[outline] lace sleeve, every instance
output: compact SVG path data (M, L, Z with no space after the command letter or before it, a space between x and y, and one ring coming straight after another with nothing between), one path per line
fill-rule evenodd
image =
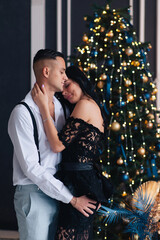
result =
M60 140L62 141L63 145L67 147L67 146L75 140L79 134L80 132L81 134L82 129L86 128L85 127L83 120L74 118L73 117L69 117L67 120L65 125L58 135Z

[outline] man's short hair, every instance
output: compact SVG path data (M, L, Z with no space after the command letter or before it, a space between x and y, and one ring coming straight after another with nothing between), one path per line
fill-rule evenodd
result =
M34 57L33 62L33 64L40 60L47 59L51 59L55 60L57 58L55 57L60 57L64 59L64 55L60 52L55 51L51 49L40 49L36 54Z

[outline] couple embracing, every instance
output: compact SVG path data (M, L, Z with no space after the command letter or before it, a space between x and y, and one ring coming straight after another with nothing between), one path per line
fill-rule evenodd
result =
M38 133L39 152L35 143L34 128L31 116L27 108L22 104L18 104L13 110L10 117L8 127L8 132L14 147L13 162L13 183L15 187L14 203L18 224L18 228L20 236L20 240L47 240L62 239L89 240L93 239L92 230L93 218L101 203L106 200L101 184L98 178L97 172L94 167L94 163L99 155L99 148L103 139L104 131L104 122L98 100L92 85L83 72L75 66L71 66L66 69L64 58L62 53L54 51L50 49L42 49L37 52L33 60L33 66L36 82L31 92L28 93L23 101L29 108L33 114ZM57 92L61 92L62 104L55 95Z

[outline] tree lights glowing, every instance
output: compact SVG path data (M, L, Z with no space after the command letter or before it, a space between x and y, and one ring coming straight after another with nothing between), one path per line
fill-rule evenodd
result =
M103 109L108 123L104 126L107 130L106 142L99 162L102 166L104 175L111 179L115 187L115 192L110 200L108 200L108 204L112 204L116 198L120 201L128 196L133 194L135 188L145 180L153 178L158 178L158 164L160 153L160 134L157 130L156 115L156 99L157 89L152 77L149 67L147 55L152 47L150 43L142 43L138 41L135 30L130 22L129 9L111 10L108 5L103 9L98 7L93 16L84 17L88 27L88 32L84 33L81 44L77 47L75 57L73 62L80 68L93 83L101 101L101 105ZM107 230L97 231L98 239L107 239ZM98 227L99 229L103 226Z

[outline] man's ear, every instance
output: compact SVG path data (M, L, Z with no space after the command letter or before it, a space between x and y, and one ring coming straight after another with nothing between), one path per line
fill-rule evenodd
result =
M44 77L47 78L48 78L49 74L49 68L48 67L44 67L42 72L43 72Z

